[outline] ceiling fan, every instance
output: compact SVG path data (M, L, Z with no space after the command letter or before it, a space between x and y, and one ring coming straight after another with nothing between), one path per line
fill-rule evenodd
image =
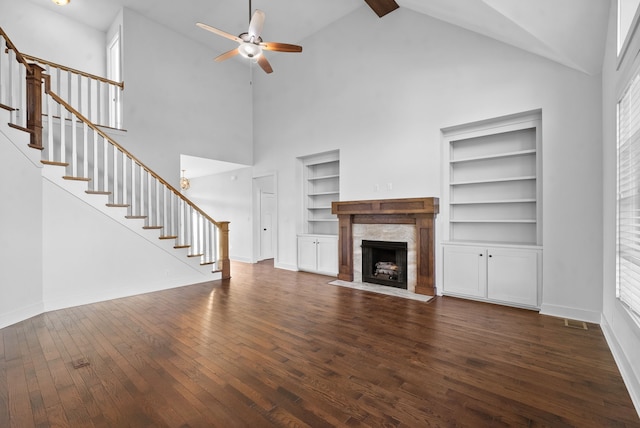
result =
M239 46L218 56L214 60L218 62L231 58L239 54L250 59L256 60L260 67L267 73L272 73L273 69L262 51L293 52L302 52L302 47L297 45L273 42L265 42L261 37L265 16L264 12L260 10L256 10L250 18L248 31L237 36L235 36L226 32L202 23L196 23L198 27L237 42ZM249 2L249 10L251 14L251 0Z

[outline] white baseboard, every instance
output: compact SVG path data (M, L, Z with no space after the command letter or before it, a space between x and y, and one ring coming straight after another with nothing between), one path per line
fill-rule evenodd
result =
M614 333L604 315L602 315L600 325L605 338L626 386L637 412L640 418L640 380L635 375L633 369L633 365L627 358Z
M595 311L591 311L575 308L557 305L547 304L543 303L540 310L540 314L545 315L553 316L555 317L588 322L598 324L601 322L601 312Z
M278 263L274 262L274 267L280 269L292 271L299 271L297 265L294 265L282 263Z
M239 256L230 256L230 260L244 263L248 263L250 264L255 262L250 258Z
M40 314L44 313L44 305L41 301L27 306L5 313L0 316L0 329L4 328L11 325L25 320Z

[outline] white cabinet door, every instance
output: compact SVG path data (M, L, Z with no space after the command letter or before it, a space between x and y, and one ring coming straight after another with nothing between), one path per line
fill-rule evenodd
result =
M486 280L487 276L486 265L486 256L487 250L483 247L461 246L444 246L444 256L443 289L445 294L449 293L477 297L486 297Z
M534 251L488 248L488 280L487 297L492 300L538 307L538 253Z
M317 270L317 259L316 238L312 236L298 236L298 267L300 270L313 271Z
M317 237L317 271L320 273L337 275L338 271L338 242L336 237Z

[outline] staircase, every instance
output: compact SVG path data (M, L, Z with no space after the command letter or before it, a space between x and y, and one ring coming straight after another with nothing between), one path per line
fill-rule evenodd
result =
M7 47L0 52L0 108L9 112L9 126L29 135L29 149L40 156L43 177L132 229L142 229L143 234L155 233L156 244L161 247L171 246L178 255L185 253L189 261L214 274L213 278L230 278L230 265L228 257L228 222L217 222L108 135L103 127L118 125L120 121L120 96L125 84L111 81L20 53L0 27L0 42Z

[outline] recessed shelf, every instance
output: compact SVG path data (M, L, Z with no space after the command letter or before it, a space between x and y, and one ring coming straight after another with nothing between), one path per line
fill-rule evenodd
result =
M468 180L456 182L451 182L450 184L451 186L464 185L478 184L489 183L506 182L513 181L519 181L536 180L536 176L520 176L518 177L507 177L490 179L474 180Z
M335 174L337 175L330 175L315 177L309 177L308 180L309 181L326 180L339 178L339 175Z
M449 205L466 205L489 204L504 204L527 203L536 203L538 200L531 198L533 199L515 199L493 200L466 201L451 201Z
M458 163L475 161L482 160L504 158L509 157L520 156L525 155L536 154L536 149L530 149L528 150L524 150L487 155L470 157L460 159L456 159L450 160L450 164Z
M502 223L525 224L535 224L537 220L533 219L468 219L462 220L454 219L450 219L450 223Z
M330 191L328 192L324 192L308 193L308 196L317 196L332 195L336 195L340 194L338 192Z

